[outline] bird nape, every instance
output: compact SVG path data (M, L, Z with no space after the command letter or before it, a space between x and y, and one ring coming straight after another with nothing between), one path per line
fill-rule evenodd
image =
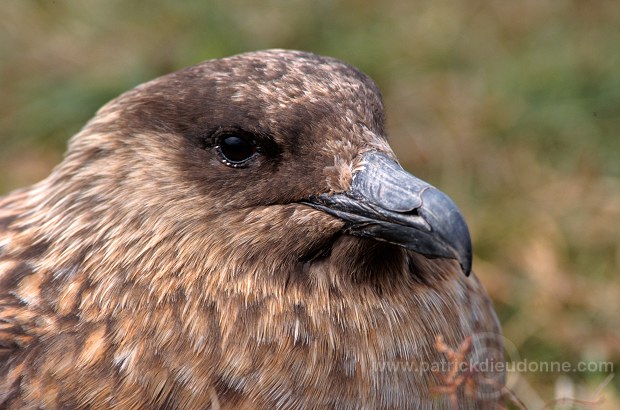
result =
M445 194L403 170L386 140L382 99L375 83L362 72L338 60L298 51L268 50L203 62L136 87L104 106L70 142L65 158L44 181L0 198L0 408L181 409L230 408L447 408L494 408L505 376L487 365L503 360L500 328L487 294L472 271L472 251L468 229L456 205ZM446 351L460 347L460 364Z

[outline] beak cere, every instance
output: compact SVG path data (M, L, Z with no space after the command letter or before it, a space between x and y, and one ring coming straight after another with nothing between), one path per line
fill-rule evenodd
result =
M322 194L311 197L303 203L342 219L346 222L344 230L346 234L363 237L367 237L401 246L431 258L444 258L457 259L465 275L470 275L472 264L472 246L468 228L462 215L455 203L445 194L429 184L408 173L393 159L382 153L372 151L365 154L362 159L363 168L354 174L350 190L346 192L334 194Z

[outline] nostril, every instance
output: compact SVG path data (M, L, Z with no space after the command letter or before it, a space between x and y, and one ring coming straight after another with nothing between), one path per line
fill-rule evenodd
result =
M414 208L414 209L404 212L400 212L404 215L415 216L420 216L419 212L419 208Z

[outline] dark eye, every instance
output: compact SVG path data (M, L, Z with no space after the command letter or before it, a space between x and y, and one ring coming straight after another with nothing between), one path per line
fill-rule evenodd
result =
M257 148L253 140L242 135L232 134L224 134L218 138L218 142L216 148L220 155L223 162L227 165L235 167L241 166L256 154Z

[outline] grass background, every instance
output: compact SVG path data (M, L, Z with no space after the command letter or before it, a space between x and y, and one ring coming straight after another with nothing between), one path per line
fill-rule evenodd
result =
M620 3L615 0L490 1L314 0L143 1L95 0L89 2L40 0L5 0L0 7L0 194L41 179L60 161L67 141L103 103L129 88L160 75L200 61L246 51L274 47L300 49L341 58L373 76L384 93L391 142L406 169L452 195L469 220L475 247L474 267L494 299L507 338L517 347L520 358L530 361L613 361L615 373L620 369L620 111ZM509 375L514 391L532 409L553 398L560 391L590 400L608 374L600 371L579 372L526 372ZM599 408L620 408L620 376L601 389L606 401Z

